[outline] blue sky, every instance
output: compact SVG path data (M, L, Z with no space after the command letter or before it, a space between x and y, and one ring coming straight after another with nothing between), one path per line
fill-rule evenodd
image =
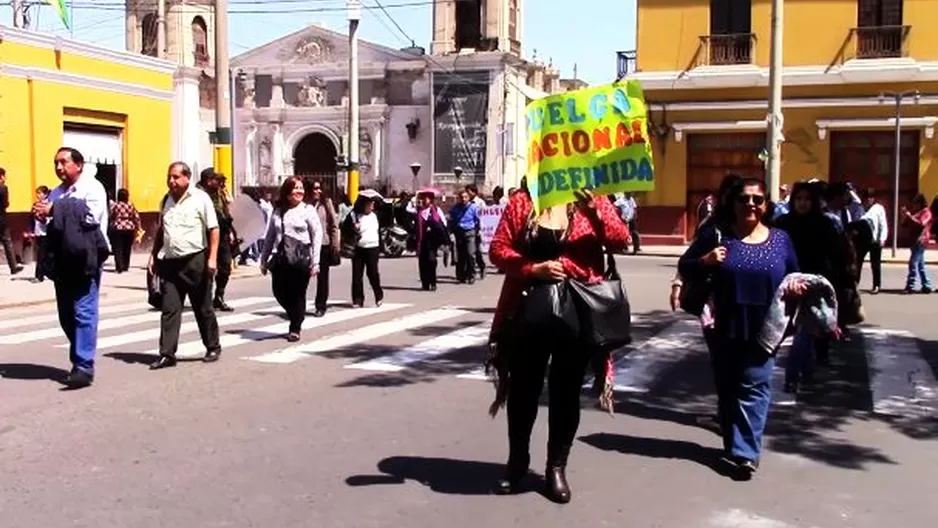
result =
M616 71L615 51L635 49L635 0L525 0L523 54L529 58L537 51L537 56L545 61L552 60L565 77L571 77L576 64L579 78L595 84L613 81ZM342 8L346 0L228 0L231 13L229 32L232 54L238 54L314 23L322 23L331 29L343 31L347 24ZM119 0L76 0L73 9L74 38L114 48L124 48L123 2ZM432 9L426 0L381 0L390 15L416 43L429 49ZM384 13L365 9L360 28L362 38L397 48L410 45L410 41L397 30ZM30 8L33 28L66 36L70 35L50 6L36 6ZM8 0L0 0L0 23L11 24L12 12ZM375 0L362 0L364 7L375 7Z

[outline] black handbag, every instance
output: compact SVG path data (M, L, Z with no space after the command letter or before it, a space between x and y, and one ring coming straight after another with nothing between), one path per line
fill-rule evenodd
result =
M696 317L700 317L711 295L713 289L711 277L709 275L698 278L692 277L682 277L681 294L680 292L679 303L682 310ZM716 247L722 246L722 234L719 228L715 228L716 242Z
M573 279L566 281L578 312L580 324L580 337L587 343L606 350L614 349L627 345L632 342L631 331L630 304L613 256L610 253L607 257L607 267L604 280L598 283L590 284Z
M581 329L576 307L566 281L558 282L537 284L524 291L520 308L517 315L517 322L521 324L526 332L548 332L553 335L572 336L578 336Z
M310 249L310 245L288 236L285 231L283 216L281 215L280 221L281 225L281 239L277 252L274 257L274 269L278 268L303 269L307 270L312 267L312 263Z

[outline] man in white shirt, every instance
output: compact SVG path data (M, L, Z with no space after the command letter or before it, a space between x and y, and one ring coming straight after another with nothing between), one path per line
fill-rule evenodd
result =
M64 383L69 387L75 389L86 387L93 383L99 313L99 293L102 268L98 267L96 273L86 276L57 277L55 281L56 301L60 324L70 343L69 351L72 368ZM49 194L48 200L34 204L33 214L42 221L47 220L56 200L68 198L79 200L85 203L88 209L88 216L85 220L88 224L97 225L106 244L110 245L107 238L108 220L108 198L103 185L92 175L83 175L84 158L78 150L63 146L57 152L55 158L55 172L62 183Z
M167 183L169 191L162 203L160 224L154 242L148 266L149 271L158 275L162 280L162 310L159 348L160 358L149 367L154 370L175 366L184 300L188 296L206 351L203 362L213 362L219 359L221 351L218 325L213 304L213 278L217 270L219 239L219 226L215 207L209 195L191 183L191 169L184 162L174 162L168 169Z

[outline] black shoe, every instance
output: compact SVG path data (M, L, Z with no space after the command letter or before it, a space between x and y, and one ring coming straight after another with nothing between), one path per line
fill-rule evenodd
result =
M94 380L93 374L78 370L74 370L65 378L64 383L68 389L81 389L90 386Z
M502 495L516 494L521 491L524 478L528 475L530 458L528 455L519 460L512 460L511 458L506 466L504 476L497 481L494 491L495 494Z
M203 358L203 362L208 363L215 362L220 359L221 350L215 350L211 351L208 351Z
M11 269L11 275L16 275L23 271L25 267L21 265L17 265L17 266Z
M547 498L554 502L561 504L569 503L571 499L571 491L566 479L565 470L565 466L548 466L545 472L545 494Z
M235 308L233 308L226 303L223 298L215 298L213 305L216 310L224 312L233 312Z
M326 310L324 309L316 309L312 315L312 316L316 318L321 318L325 316Z
M157 370L166 368L175 367L177 363L176 358L167 356L161 356L158 360L151 364L149 368L152 370Z

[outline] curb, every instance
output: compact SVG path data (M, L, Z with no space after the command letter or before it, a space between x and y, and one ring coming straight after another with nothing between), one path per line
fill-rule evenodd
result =
M8 302L0 301L0 310L8 309L25 308L40 306L42 305L55 303L56 299L53 297L51 298L36 299L27 301L16 301ZM255 274L248 274L234 275L230 277L231 281L244 279L261 277L262 276L259 272ZM109 293L107 290L108 286L104 286L104 288L99 294L99 300L108 297Z

